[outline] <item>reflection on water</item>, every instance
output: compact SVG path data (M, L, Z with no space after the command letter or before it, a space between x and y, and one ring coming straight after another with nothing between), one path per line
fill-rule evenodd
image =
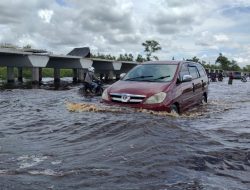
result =
M157 112L101 105L99 97L83 97L78 92L79 86L67 85L67 90L48 90L47 86L36 89L1 88L0 95L0 189L66 189L135 189L180 190L191 189L246 190L250 189L250 120L249 116L250 106L250 82L243 83L235 80L231 87L225 82L210 84L208 104L198 106L179 116L163 112Z

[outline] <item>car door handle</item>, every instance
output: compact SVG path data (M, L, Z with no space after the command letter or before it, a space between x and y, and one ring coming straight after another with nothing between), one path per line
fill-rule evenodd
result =
M202 89L204 89L206 86L206 81L205 83L202 79L201 81L202 85Z
M193 82L192 85L193 92L195 92L195 86Z

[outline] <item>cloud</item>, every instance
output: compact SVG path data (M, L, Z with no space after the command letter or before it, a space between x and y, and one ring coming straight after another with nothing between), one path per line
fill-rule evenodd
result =
M50 23L50 21L54 13L53 10L43 9L45 10L40 10L38 11L38 15L42 20L44 23Z
M229 41L229 37L227 35L223 34L217 34L219 35L214 35L215 42L223 43L224 42L228 42Z
M160 59L172 59L173 55L176 59L189 58L196 56L203 56L204 59L213 62L219 52L222 52L231 59L239 57L244 59L237 59L242 65L250 63L250 51L246 48L250 46L249 21L250 12L249 10L250 4L249 0L206 0L202 1L194 0L158 0L154 1L146 0L142 1L136 0L108 0L104 1L96 0L89 1L69 0L25 0L18 0L12 1L0 0L0 43L10 43L22 46L30 43L34 48L46 49L55 53L66 53L75 47L90 46L94 51L102 53L104 52L116 55L122 52L143 53L142 42L149 39L158 40L163 49L157 53Z

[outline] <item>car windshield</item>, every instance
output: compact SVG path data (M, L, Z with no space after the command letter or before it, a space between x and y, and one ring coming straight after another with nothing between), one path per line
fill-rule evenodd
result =
M127 74L123 79L123 80L128 81L139 81L158 82L168 82L172 80L176 71L177 65L163 64L141 64L143 65L139 65L134 68L129 72Z

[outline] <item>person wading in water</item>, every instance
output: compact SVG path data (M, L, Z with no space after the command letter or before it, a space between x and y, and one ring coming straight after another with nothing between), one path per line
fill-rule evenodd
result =
M228 84L232 85L233 81L233 75L231 71L229 74L229 77Z

